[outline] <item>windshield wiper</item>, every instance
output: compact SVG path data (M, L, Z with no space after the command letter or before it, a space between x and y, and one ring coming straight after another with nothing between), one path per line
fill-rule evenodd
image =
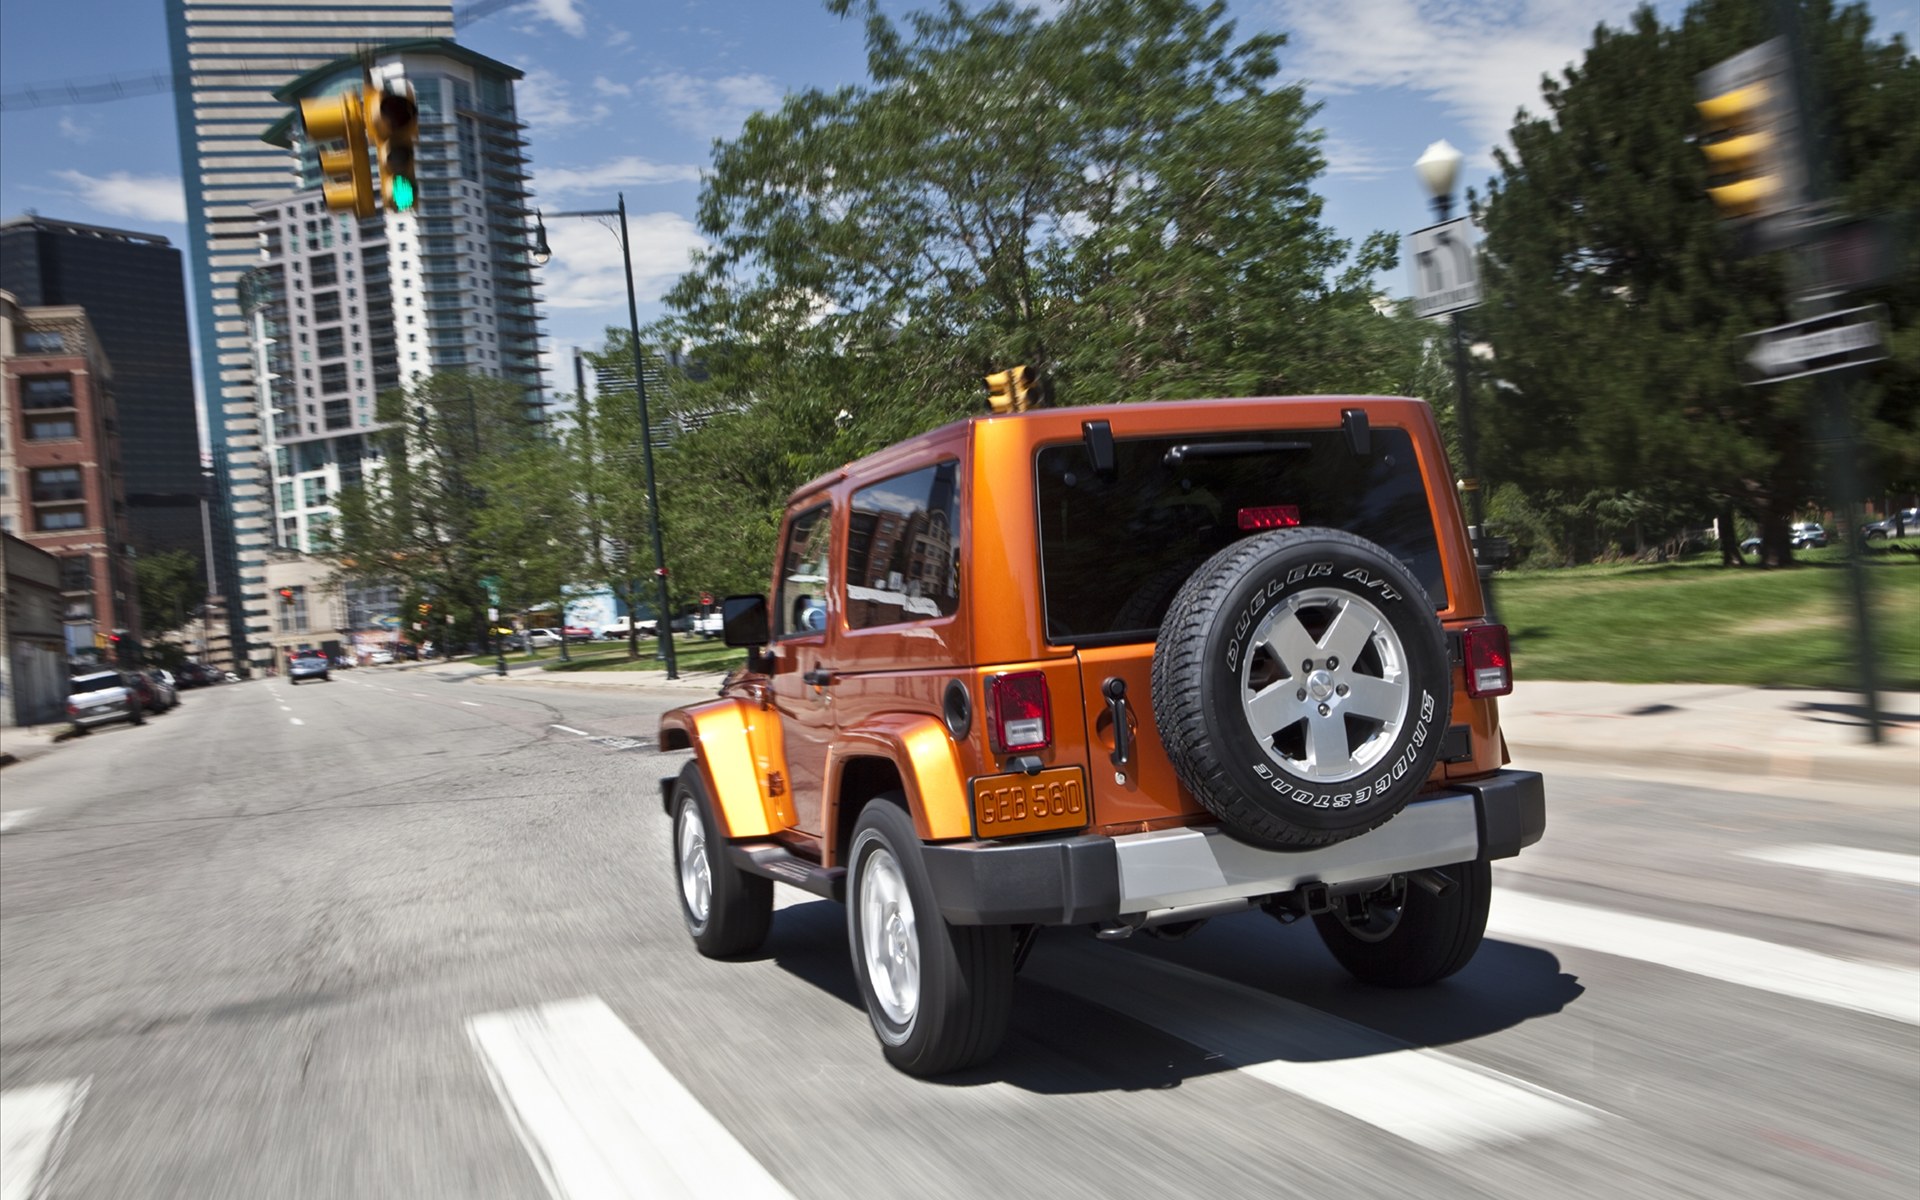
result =
M1171 467L1180 465L1192 459L1238 457L1307 450L1312 446L1304 442L1244 441L1230 441L1174 445L1163 456L1163 465Z

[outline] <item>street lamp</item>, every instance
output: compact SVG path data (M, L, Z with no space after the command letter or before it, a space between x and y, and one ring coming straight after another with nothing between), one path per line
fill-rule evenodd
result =
M1477 571L1483 587L1489 617L1493 615L1490 566L1481 566L1481 549L1485 535L1483 513L1465 343L1462 336L1460 311L1449 314L1457 391L1456 413L1465 475L1457 486L1466 493L1472 547ZM1444 139L1431 144L1413 166L1430 197L1436 221L1444 223L1451 219L1453 193L1464 155Z
M659 614L656 624L656 633L668 680L677 679L677 666L671 635L671 619L667 568L665 563L660 511L657 496L640 335L625 202L621 192L616 210L581 210L557 212L556 218L618 218L628 302L634 378L640 420L644 467L652 537L652 545L659 596ZM536 239L530 255L534 266L543 266L551 260L552 252L547 242L542 213L536 211Z

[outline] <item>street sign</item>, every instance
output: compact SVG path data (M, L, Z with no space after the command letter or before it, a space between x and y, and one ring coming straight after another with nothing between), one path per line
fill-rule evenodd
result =
M1753 344L1745 360L1760 376L1754 383L1780 382L1823 372L1859 366L1888 357L1881 329L1886 316L1884 305L1870 305L1816 316L1745 335Z
M1459 218L1416 231L1405 238L1405 255L1413 274L1412 308L1417 317L1433 317L1476 306L1481 302L1481 289L1477 274L1474 238L1476 232L1469 218Z
M497 607L500 603L500 584L497 577L489 576L481 580L488 597L490 605Z

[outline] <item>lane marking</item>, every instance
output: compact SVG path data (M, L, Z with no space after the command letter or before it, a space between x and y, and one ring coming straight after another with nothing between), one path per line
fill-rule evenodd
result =
M426 693L414 692L410 692L411 695L418 698L428 698Z
M462 700L460 703L467 706L478 707L482 706L480 703L466 700Z
M1431 1150L1443 1153L1582 1129L1608 1115L1604 1111L1467 1060L1413 1045L1306 1005L1170 963L1097 946L1048 946L1028 963L1024 974L1040 983L1154 1027L1223 1058L1247 1076L1329 1108Z
M284 704L279 705L283 711L292 711L289 705Z
M90 1077L0 1092L0 1200L21 1200L44 1196L64 1145L89 1086Z
M1920 856L1826 844L1806 844L1738 851L1738 856L1754 860L1820 871L1847 874L1920 887Z
M0 812L0 833L4 833L25 824L37 810L36 808L23 808L4 812Z
M1572 947L1644 962L1747 987L1920 1025L1920 971L1903 967L1853 961L1756 939L1496 888L1487 927L1487 933L1533 943Z
M290 718L290 723L297 726L303 725L304 721L299 718Z
M467 1022L468 1033L484 1063L493 1086L551 1196L558 1200L628 1197L784 1198L790 1195L698 1101L597 996L474 1017Z
M558 724L551 724L550 728L576 735L582 737L589 737L594 736L587 732L567 726Z

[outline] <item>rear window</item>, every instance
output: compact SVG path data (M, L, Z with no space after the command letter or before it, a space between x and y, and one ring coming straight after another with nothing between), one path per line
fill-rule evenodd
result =
M70 694L74 695L120 688L125 685L121 677L113 672L74 677L70 682Z
M1354 456L1340 430L1235 433L1115 440L1115 474L1099 478L1083 442L1043 447L1036 457L1040 546L1048 637L1053 643L1114 643L1153 639L1175 592L1189 575L1217 551L1252 532L1241 527L1243 509L1251 521L1337 528L1372 540L1403 561L1439 609L1448 600L1432 518L1409 433L1402 429L1374 428L1370 456ZM1240 443L1234 453L1169 455L1176 446L1199 447Z

